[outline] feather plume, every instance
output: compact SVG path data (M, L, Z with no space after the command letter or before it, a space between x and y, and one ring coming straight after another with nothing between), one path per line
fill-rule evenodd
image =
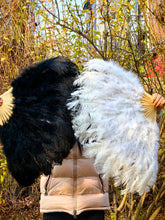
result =
M159 129L155 121L155 116L156 112L152 104L151 96L145 93L144 89L137 76L119 66L113 62L104 61L99 59L95 59L88 62L85 67L85 71L77 77L73 84L78 87L72 94L72 98L67 102L68 109L72 111L72 122L75 135L83 146L84 151L84 155L91 158L95 158L95 166L98 172L104 174L104 177L112 177L116 186L123 184L124 188L123 193L133 193L138 192L140 195L149 191L156 181L158 168ZM147 111L145 109L147 105Z
M35 180L38 177L43 173L47 175L51 174L52 164L61 164L64 158L67 156L75 141L74 133L72 127L70 115L66 107L66 102L73 90L73 81L78 72L78 67L68 59L64 57L55 57L29 67L24 70L12 83L12 89L8 93L3 95L3 103L0 109L4 109L9 104L12 113L5 124L2 119L3 124L0 127L0 137L7 160L7 164L10 172L20 185L25 186L31 185ZM6 98L10 95L9 102ZM13 100L13 104L10 104L10 100Z

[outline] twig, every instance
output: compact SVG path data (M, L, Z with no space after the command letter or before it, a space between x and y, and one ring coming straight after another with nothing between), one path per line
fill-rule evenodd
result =
M117 209L118 212L120 212L123 208L125 204L127 198L127 194L125 194L123 198L121 203L120 204L120 205Z
M56 23L52 22L49 18L49 21L53 24L58 25L71 31L72 32L73 32L81 36L87 40L95 49L103 59L105 59L104 54L103 52L99 50L95 44L93 43L92 39L83 33L82 31L74 29L74 28L69 26L69 25L66 21L62 21L64 22L62 25L62 23L58 21ZM51 12L40 0L39 1L46 11L55 18L58 19L58 17Z
M143 205L144 201L146 197L146 193L144 193L139 202L137 206L136 210L132 219L133 220L137 220L141 209ZM145 220L146 220L146 219L145 218Z
M116 196L116 192L114 190L113 194L113 198L114 206L115 216L114 220L117 220L118 219L117 215L118 217L117 206L117 201Z
M146 215L144 217L145 220L148 220L151 213L154 207L154 206L157 202L160 197L160 196L162 192L165 188L165 182L164 182L158 193L156 197L151 204L147 210Z
M150 220L155 220L160 211L162 207L163 206L159 206L154 212L149 219Z
M129 194L129 204L130 204L128 217L130 220L132 216L132 212L134 204L133 198L133 194L131 194L133 193Z

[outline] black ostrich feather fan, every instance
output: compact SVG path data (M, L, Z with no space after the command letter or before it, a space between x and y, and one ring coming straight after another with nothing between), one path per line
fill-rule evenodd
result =
M12 82L12 88L1 96L3 100L3 104L0 108L0 137L7 160L8 168L12 175L21 186L27 186L33 184L36 178L41 174L49 175L51 172L52 164L61 164L63 159L67 156L75 141L71 123L70 115L66 107L66 102L73 90L73 81L75 77L79 72L78 67L68 59L64 57L55 57L29 67L23 71L21 75Z

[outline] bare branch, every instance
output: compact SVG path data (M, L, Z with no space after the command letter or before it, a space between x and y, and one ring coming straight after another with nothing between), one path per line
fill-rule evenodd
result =
M55 2L58 14L58 22L60 22L60 13L59 9L58 2L59 1L55 0Z
M62 23L58 21L56 23L52 22L49 18L49 21L53 24L58 25L71 31L72 32L73 32L81 36L89 42L94 48L103 59L105 59L103 52L99 50L97 46L94 44L93 40L81 31L73 28L74 27L70 27L68 23L65 21L64 20L62 25ZM46 11L55 18L58 19L58 17L51 12L46 6L45 8L45 5L39 0L39 1Z

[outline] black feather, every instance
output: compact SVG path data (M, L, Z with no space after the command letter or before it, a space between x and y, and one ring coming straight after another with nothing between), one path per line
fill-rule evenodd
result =
M15 106L13 110L13 114L7 123L0 127L0 137L7 160L8 167L10 172L20 185L25 186L31 185L40 174L44 173L46 175L50 175L53 163L57 164L61 164L64 158L67 156L75 141L74 134L72 128L70 115L66 107L66 102L73 90L73 81L75 77L79 72L77 66L68 59L63 57L55 57L57 58L52 58L30 67L24 70L22 74L12 82L14 101Z

